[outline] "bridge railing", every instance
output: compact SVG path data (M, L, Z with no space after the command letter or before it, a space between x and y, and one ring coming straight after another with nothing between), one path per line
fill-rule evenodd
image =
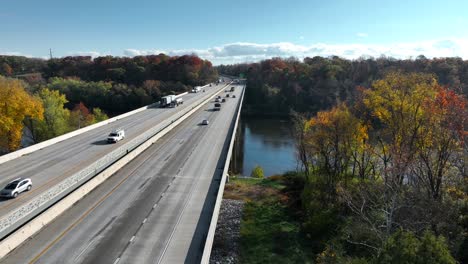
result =
M246 87L244 87L241 97L240 101L237 107L237 117L232 125L229 133L231 137L226 159L223 170L219 188L209 228L206 238L205 244L201 261L202 264L208 264L209 262L212 248L218 219L224 191L225 184L227 180L228 172L232 154L235 140L235 135L240 117L241 110L245 92Z

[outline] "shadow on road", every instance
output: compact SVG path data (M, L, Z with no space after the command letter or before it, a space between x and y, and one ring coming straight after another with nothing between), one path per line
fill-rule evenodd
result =
M1 197L0 198L0 204L4 202L6 202L12 199L13 198Z
M95 145L107 145L111 144L106 141L108 140L100 140L96 141L90 144Z

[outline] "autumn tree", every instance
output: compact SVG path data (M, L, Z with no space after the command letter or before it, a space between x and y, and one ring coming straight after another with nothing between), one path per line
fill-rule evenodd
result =
M15 151L20 145L24 126L23 122L27 117L42 120L44 111L40 100L32 96L25 91L24 84L20 81L16 79L9 79L0 76L0 147L8 151Z
M318 112L316 116L309 120L308 143L309 152L314 156L310 166L315 166L314 170L319 171L329 192L333 193L337 182L342 179L347 180L347 175L350 174L351 165L359 159L357 152L363 152L363 146L368 138L367 127L357 118L353 115L348 107L344 104L341 104L328 111L324 111Z
M418 184L425 189L429 197L437 200L442 198L442 194L443 184L447 183L449 175L454 173L449 171L453 168L453 164L464 160L466 154L464 147L466 141L468 122L468 114L466 110L467 101L464 97L445 87L439 87L434 97L428 98L425 102L424 108L425 108L424 123L420 130L420 135L417 141L418 154L417 161L411 172L418 177ZM457 180L452 177L452 181Z
M1 68L1 72L6 76L9 76L13 75L13 71L12 67L8 64L7 63L3 63Z
M77 104L76 104L71 112L70 117L69 123L72 128L75 129L79 129L93 123L94 118L87 107L81 102Z
M410 166L416 157L418 149L416 144L418 139L421 135L421 129L425 124L424 112L425 114L424 104L428 99L434 97L439 86L437 82L433 76L425 74L415 74L417 73L406 74L398 72L394 72L387 75L382 79L374 82L371 88L364 91L363 103L382 126L378 131L377 139L380 145L381 154L380 156L383 164L382 173L384 180L393 184L401 185L408 174Z

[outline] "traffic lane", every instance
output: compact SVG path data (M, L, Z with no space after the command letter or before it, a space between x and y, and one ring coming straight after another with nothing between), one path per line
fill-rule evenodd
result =
M3 184L10 179L14 179L18 175L28 175L34 164L39 164L44 163L55 158L63 159L65 157L69 157L70 152L76 154L81 152L90 148L89 144L96 145L102 145L108 148L112 145L98 143L105 140L109 132L117 128L123 127L129 129L127 137L132 137L141 133L140 128L135 126L145 126L144 122L148 122L154 126L154 117L167 111L170 109L158 108L151 108L114 122L108 125L100 127L58 143L16 159L0 165L0 184ZM185 105L189 104L198 97L200 94L188 94L182 97L186 100ZM217 88L222 87L220 86L213 89L207 89L213 92Z
M7 256L2 262L9 263L25 263L41 253L52 240L59 240L45 252L39 263L55 263L73 259L81 259L88 250L100 240L104 232L116 222L115 216L120 215L133 204L138 193L134 191L134 186L148 186L147 177L134 177L135 170L143 170L143 174L148 175L148 171L152 172L163 171L156 177L159 181L152 185L152 191L157 195L161 193L165 183L169 179L163 168L169 164L177 164L177 150L182 146L188 146L189 143L181 144L181 142L189 142L194 130L201 129L196 125L199 121L196 114L186 120L195 119L190 123L185 121L170 133L162 138L152 147L140 155L126 166L71 208L27 242ZM123 183L106 199L98 206L99 210L92 210L89 216L85 217L86 221L82 221L64 235L63 239L58 238L59 234L62 234L70 227L70 223L74 223L92 206L99 201L127 176L127 182ZM155 162L147 164L148 157L154 158Z
M44 191L50 187L60 182L63 178L79 171L110 151L120 146L122 144L116 144L112 145L108 144L103 145L100 149L95 148L94 150L82 142L77 142L79 146L85 146L86 152L81 152L75 148L68 146L69 151L57 151L61 156L57 158L49 160L45 162L40 162L40 166L29 166L25 172L20 170L12 175L12 178L25 177L30 177L33 181L34 187L31 192L25 193L16 199L4 199L0 204L0 215L4 215L6 213L12 208L17 205ZM164 111L162 115L156 115L160 119L157 120L163 120L174 113L176 109L167 109L170 111ZM128 129L129 133L128 140L132 140L132 131L138 131L142 130L141 126L134 126ZM147 115L146 119L151 121L151 117L156 116L152 113ZM154 121L145 127L145 130L154 125ZM176 111L180 111L191 106L187 103L185 107ZM94 138L95 141L95 135L90 135L88 141ZM71 161L67 159L67 156L72 156L73 160ZM143 121L138 123L145 125ZM120 125L115 123L114 127ZM190 97L195 97L194 95L190 95ZM119 142L124 144L126 142ZM82 139L80 140L87 141Z
M32 179L34 187L32 191L21 194L17 199L4 199L0 200L0 216L7 214L14 208L28 201L49 188L60 182L65 178L79 171L85 167L91 164L96 160L140 134L140 131L149 129L157 123L180 111L190 107L194 100L200 99L199 93L186 95L187 102L178 108L172 108L166 109L162 108L152 108L136 114L139 125L129 126L127 130L129 136L123 141L116 144L100 144L93 146L95 143L87 144L85 142L96 141L96 136L100 131L94 131L94 133L85 133L87 137L75 138L69 140L77 141L81 140L84 142L76 142L73 146L67 146L67 150L58 150L53 155L58 155L56 153L60 153L59 157L48 160L44 156L45 162L38 162L38 166L29 166L27 169L19 170L12 175L12 179L23 177ZM127 121L123 119L115 122L113 128L124 127L118 123ZM208 95L215 92L221 87L214 87L214 89L208 89ZM73 157L72 160L67 157Z
M186 208L181 214L179 222L177 226L173 231L173 236L166 246L167 250L161 259L161 263L199 263L202 255L206 237L209 227L225 162L230 140L228 137L230 128L232 121L236 116L236 112L242 90L240 86L230 95L235 94L236 98L230 98L224 103L220 112L205 138L205 142L201 143L198 148L199 155L193 155L188 163L200 167L195 169L200 172L196 189L188 201ZM193 168L183 168L182 173L186 175L190 175Z
M160 215L158 210L162 205L171 189L179 185L177 184L178 172L192 152L194 147L198 143L200 136L204 133L200 127L195 130L191 130L190 137L185 143L181 144L177 141L172 143L180 146L177 152L156 174L158 179L164 179L164 183L157 181L152 181L146 189L141 192L140 199L137 201L119 217L119 221L109 229L102 239L86 256L83 263L113 263L125 250L129 242L143 224L144 219L151 220L153 215ZM175 214L183 201L182 199L178 199L177 207L173 208L169 208L170 214ZM191 127L197 127L201 118L197 118L191 122ZM191 186L186 186L184 192L187 192ZM144 176L144 172L138 174L140 178ZM146 165L151 166L152 162L149 161ZM166 187L160 192L161 186ZM106 252L105 256L100 252ZM125 229L125 232L120 231Z
M118 258L120 263L156 263L165 256L164 250L174 248L168 244L175 241L175 252L180 261L171 261L175 256L171 255L168 262L163 261L163 263L179 263L187 258L187 253L192 241L191 235L195 233L202 206L205 204L206 191L214 177L219 179L220 173L216 165L220 157L230 122L225 121L234 116L236 105L233 100L229 103L225 103L223 110L218 112L211 111L209 106L201 116L200 120L207 117L210 123L206 128L200 139L191 136L197 143L187 161L176 165L180 172L176 174L167 189L158 198L156 202L145 209L139 208L129 213L120 225L109 231L109 236L101 241L98 246L91 250L85 259L83 263L114 263ZM178 226L179 221L182 221L183 235L178 234L174 237L174 232ZM204 244L203 235L200 234L195 242L199 245ZM131 231L124 233L118 231L124 228L131 229ZM189 259L188 262L198 262L194 259ZM187 210L184 219L182 213ZM194 256L201 256L198 251ZM191 219L188 225L187 218ZM210 212L204 213L211 216ZM188 207L188 203L194 203ZM106 252L105 256L101 252Z

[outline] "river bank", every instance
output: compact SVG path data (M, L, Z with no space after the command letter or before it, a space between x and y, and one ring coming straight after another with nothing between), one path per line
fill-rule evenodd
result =
M308 242L300 233L300 223L296 219L294 212L290 210L290 200L288 194L284 192L285 188L282 177L275 176L265 179L246 179L234 178L226 185L215 237L210 263L305 263L314 257L307 254Z

